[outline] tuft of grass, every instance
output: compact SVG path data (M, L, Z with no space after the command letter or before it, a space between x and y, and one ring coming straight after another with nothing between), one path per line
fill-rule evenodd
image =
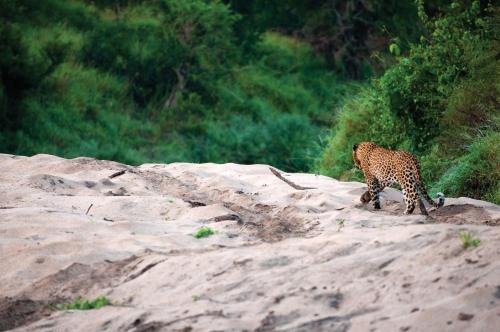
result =
M111 304L110 300L103 296L99 296L93 300L84 300L80 298L77 299L72 303L57 304L55 309L62 310L86 310L99 309L103 307Z
M204 226L204 227L199 228L193 235L194 237L198 239L211 236L212 235L216 232L209 227Z
M337 231L340 232L340 231L345 225L345 219L337 219L338 229Z
M464 249L468 249L470 247L475 247L479 246L481 241L478 239L473 238L472 234L469 232L463 232L461 233L460 234L460 238L462 242L463 246Z
M192 295L192 299L194 303L195 302L201 299L201 296L197 294L193 294L195 295Z

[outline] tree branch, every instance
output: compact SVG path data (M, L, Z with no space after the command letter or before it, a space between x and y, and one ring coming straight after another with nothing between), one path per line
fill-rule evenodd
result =
M310 187L304 187L296 184L289 180L284 178L278 171L271 167L269 168L272 173L281 180L283 181L295 189L299 190L316 189L318 188Z

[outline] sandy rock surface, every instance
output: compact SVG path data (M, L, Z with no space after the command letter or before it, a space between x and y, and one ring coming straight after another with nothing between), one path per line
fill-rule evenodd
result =
M500 331L500 227L500 207L490 203L464 198L447 198L445 206L430 212L430 219L418 214L405 216L400 192L391 188L384 191L381 212L359 202L366 187L363 183L337 181L327 177L310 174L281 174L293 183L317 189L297 190L274 175L266 165L208 164L148 164L137 167L87 158L65 159L47 155L37 155L29 158L0 154L0 330L33 331L478 331ZM70 302L79 297L94 298L100 295L108 297L114 305L90 311L57 311L50 308L51 304ZM459 235L467 231L482 241L478 247L464 249ZM217 231L212 237L197 239L191 235L201 226L208 226Z

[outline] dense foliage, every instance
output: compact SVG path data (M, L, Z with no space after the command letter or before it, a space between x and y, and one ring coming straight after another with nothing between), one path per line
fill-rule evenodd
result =
M130 163L187 161L208 162L268 163L288 171L315 171L345 179L359 179L350 159L351 145L361 140L373 140L384 146L411 150L421 157L426 180L433 187L451 195L465 195L500 202L499 183L498 12L488 1L468 2L395 0L381 2L372 0L326 1L158 0L11 0L0 2L0 152L22 154L49 153L69 157L84 155Z
M315 53L307 43L274 32L251 37L235 25L243 18L224 2L203 0L119 1L14 0L1 2L1 80L0 84L1 122L0 144L2 152L22 154L48 153L71 157L84 155L136 164L144 162L169 162L173 161L267 163L289 170L307 170L320 151L319 139L333 120L332 110L346 89L346 83L335 73L326 69L326 61Z

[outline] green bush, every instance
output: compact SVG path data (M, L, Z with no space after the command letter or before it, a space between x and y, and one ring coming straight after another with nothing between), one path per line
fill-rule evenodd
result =
M408 56L400 59L399 63L388 70L382 77L380 81L383 92L391 110L400 118L412 140L414 150L423 152L430 147L434 138L440 134L440 120L447 107L448 98L455 85L461 80L472 76L477 69L473 63L478 55L482 55L486 50L488 43L484 40L492 37L492 28L484 18L477 1L475 1L468 7L455 2L450 7L448 15L429 22L427 17L423 17L424 21L428 21L429 35L421 38L420 43L413 46Z
M212 235L216 233L209 227L204 226L204 227L199 228L193 235L194 237L198 239L211 236Z
M103 296L99 296L93 300L84 300L80 298L77 299L72 303L57 304L56 307L59 310L86 310L99 309L112 303L107 298Z
M480 239L476 239L472 237L474 236L469 232L464 232L460 233L460 238L462 242L462 245L464 249L468 249L470 247L477 247L479 246L481 242Z

